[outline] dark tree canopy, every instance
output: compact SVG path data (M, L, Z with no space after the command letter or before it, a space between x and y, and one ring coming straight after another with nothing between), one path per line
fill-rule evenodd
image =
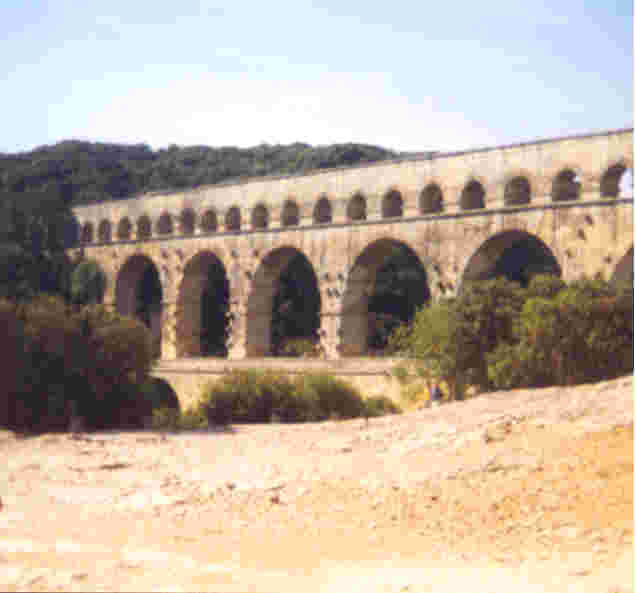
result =
M145 144L125 145L69 140L17 154L0 154L0 192L53 191L66 202L74 205L124 198L150 191L168 191L241 180L252 177L304 173L312 170L353 165L398 158L402 154L375 146L354 143L313 147L307 144L274 145L264 144L250 148L194 146L184 147L173 146L155 151Z

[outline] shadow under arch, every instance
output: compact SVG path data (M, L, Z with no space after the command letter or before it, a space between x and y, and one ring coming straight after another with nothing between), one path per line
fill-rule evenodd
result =
M342 317L340 343L340 351L343 356L362 356L371 349L382 350L391 331L401 323L410 321L417 308L430 302L431 295L426 269L413 249L404 242L388 238L384 238L373 242L364 249L356 259L349 273L342 301Z
M630 281L633 288L634 272L634 248L633 244L626 253L620 260L616 266L610 280L611 284L617 287L629 285Z
M556 258L548 246L536 236L521 230L512 230L502 232L486 240L470 258L464 270L458 292L460 292L465 284L472 281L481 281L501 276L520 283L523 286L527 286L532 276L539 274L549 274L561 277L562 271Z
M176 325L176 345L178 357L191 356L211 356L226 357L228 353L227 344L229 329L229 282L225 266L218 256L210 251L201 251L191 258L185 266L177 300Z
M153 340L153 349L155 357L160 357L161 349L163 295L158 268L147 255L137 254L128 258L118 273L115 292L116 304L116 309L118 313L139 319L150 329Z
M293 247L280 247L267 254L260 263L252 280L247 304L246 349L248 357L281 355L287 340L301 338L313 341L317 341L320 324L321 301L316 273L309 259L300 251Z
M175 391L169 382L159 377L150 377L153 389L153 409L165 408L169 408L177 410L181 410L180 402Z

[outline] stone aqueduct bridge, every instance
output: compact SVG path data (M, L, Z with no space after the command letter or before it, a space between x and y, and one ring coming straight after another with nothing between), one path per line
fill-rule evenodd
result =
M458 292L465 280L486 278L496 274L501 262L513 251L517 266L547 265L566 280L599 272L608 278L633 274L633 196L619 192L619 182L624 172L633 169L633 128L586 135L535 141L520 144L313 172L307 175L263 178L160 195L150 195L75 208L85 255L100 262L107 276L105 300L127 315L133 312L143 272L155 267L161 286L162 300L150 323L160 347L164 370L186 358L201 355L195 336L201 327L201 297L210 264L221 264L225 272L233 321L229 341L230 360L265 356L269 353L273 298L282 272L293 257L302 253L313 269L320 298L320 337L328 359L365 354L368 334L367 303L376 272L393 245L407 246L424 265L432 300Z

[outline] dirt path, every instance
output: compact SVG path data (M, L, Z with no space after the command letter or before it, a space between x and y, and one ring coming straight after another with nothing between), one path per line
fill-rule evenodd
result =
M0 587L4 590L202 591L441 592L506 592L593 591L603 593L633 591L633 381L631 377L594 385L492 394L466 402L392 417L318 424L237 426L230 432L189 433L165 435L149 432L105 433L78 436L54 435L19 440L9 433L0 433L0 496L5 504L0 514Z

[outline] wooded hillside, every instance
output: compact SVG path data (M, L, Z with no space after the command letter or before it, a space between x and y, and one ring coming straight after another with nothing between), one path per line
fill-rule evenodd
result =
M17 154L0 154L0 195L40 192L61 196L64 201L73 205L113 199L120 199L151 191L174 190L267 175L301 173L315 170L397 158L408 155L375 146L354 143L312 147L308 144L272 145L264 144L250 148L224 147L216 148L201 146L180 147L173 145L168 148L155 151L145 144L127 145L69 140Z

